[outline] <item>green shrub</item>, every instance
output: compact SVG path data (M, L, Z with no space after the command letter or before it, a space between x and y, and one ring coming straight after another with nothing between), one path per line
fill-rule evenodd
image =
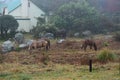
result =
M104 46L106 47L110 45L109 44L108 42L104 42L103 45Z
M22 48L17 47L16 46L15 51L19 52L21 49Z
M116 55L114 53L107 49L103 49L105 50L101 50L97 56L98 60L103 63L105 63L109 61L114 61L116 59Z

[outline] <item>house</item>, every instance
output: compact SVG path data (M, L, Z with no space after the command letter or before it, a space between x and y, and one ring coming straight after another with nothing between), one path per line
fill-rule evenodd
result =
M18 21L19 25L18 29L19 31L24 30L27 32L29 32L32 27L36 25L37 21L36 18L39 17L45 17L46 21L48 20L48 17L44 16L46 15L48 16L52 14L52 12L53 12L58 9L58 7L62 5L64 3L68 3L70 1L76 1L74 0L0 0L0 14L8 14L14 16L17 21ZM108 12L112 13L110 12L116 13L114 12L120 11L120 0L88 0L93 6L97 7L97 9L101 12Z
M18 31L24 31L29 32L30 30L30 28L31 30L34 25L35 27L37 22L36 18L39 17L44 17L45 12L41 9L39 8L41 7L36 6L36 4L32 2L34 0L0 0L0 13L3 14L8 15L6 14L14 16L16 20L17 20L19 24Z

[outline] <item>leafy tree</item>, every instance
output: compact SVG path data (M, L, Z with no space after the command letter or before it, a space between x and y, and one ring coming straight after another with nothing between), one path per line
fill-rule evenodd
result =
M84 30L88 30L93 31L95 32L98 27L99 15L95 9L96 8L91 7L87 2L86 0L81 0L77 2L71 2L60 7L56 13L54 17L54 23L56 27L61 28L65 28L68 32L73 33L77 31L78 32L82 32Z
M57 29L52 23L46 23L44 18L42 18L38 17L37 20L37 25L34 27L33 28L31 31L31 32L35 38L41 37L40 36L45 34L46 33L51 33L55 34L55 33Z
M18 23L13 16L9 15L2 15L4 16L0 16L0 33L2 38L7 38L8 37L8 33L13 34L16 30L18 27Z

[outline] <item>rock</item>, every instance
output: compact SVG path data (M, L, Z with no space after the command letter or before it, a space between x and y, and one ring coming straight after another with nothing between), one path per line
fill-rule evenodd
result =
M74 37L79 37L80 35L79 31L78 33L77 31L75 34L74 32Z
M33 42L35 40L28 40L24 43L28 46L30 46Z
M92 35L91 31L87 30L83 32L82 33L83 36L87 37Z
M26 48L27 46L27 44L21 44L20 43L19 48Z
M56 42L59 44L60 44L64 42L65 40L66 39L61 39Z
M53 39L54 38L54 34L52 33L47 33L43 35L45 36L44 37L49 39Z
M13 50L14 48L14 47L13 43L9 40L8 40L4 42L3 41L2 48L2 52L8 52Z
M39 33L39 38L44 38L53 39L54 38L54 34L52 33L44 33L46 34L42 33Z
M15 40L18 44L22 44L24 41L24 37L22 33L16 33L14 38Z

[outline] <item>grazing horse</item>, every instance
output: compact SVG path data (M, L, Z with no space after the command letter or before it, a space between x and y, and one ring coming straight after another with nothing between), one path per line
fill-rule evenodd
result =
M91 50L92 48L93 47L95 51L97 50L97 46L95 42L93 40L87 39L83 42L83 43L81 47L82 50L84 47L85 52L88 45L89 46Z
M28 50L30 50L34 48L35 49L44 47L47 51L50 47L50 40L48 39L40 39L38 40L32 40L34 41L30 44L32 45L29 45Z

